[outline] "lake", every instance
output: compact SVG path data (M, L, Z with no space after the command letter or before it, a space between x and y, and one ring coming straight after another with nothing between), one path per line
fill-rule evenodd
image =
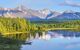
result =
M17 34L15 35L16 34L11 35L13 34L9 35L7 35L0 37L0 50L80 50L80 32L73 31L61 30L53 30L55 31L51 31L39 32L41 31L37 32L33 32L24 34L25 33L21 34Z

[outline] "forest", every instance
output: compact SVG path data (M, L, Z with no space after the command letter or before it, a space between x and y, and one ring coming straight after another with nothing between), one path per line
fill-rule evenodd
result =
M29 26L30 24L28 23L30 22L22 18L10 18L0 17L0 33L11 32L22 31L20 32L29 31Z
M80 26L80 20L73 20L62 22L50 22L52 23L48 22L44 22L44 20L42 23L38 22L37 23L33 22L30 22L30 21L23 18L10 18L0 17L0 32L1 34L6 33L19 32L25 32L36 31L34 30L41 31L39 30L43 31L48 30L63 29L68 29L66 28L70 29L74 29L79 30Z

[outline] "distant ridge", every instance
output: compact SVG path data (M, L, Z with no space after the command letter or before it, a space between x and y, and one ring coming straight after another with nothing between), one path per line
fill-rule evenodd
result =
M28 19L29 20L33 20L31 21L36 20L54 20L52 19L58 20L71 19L80 19L80 12L70 11L68 10L62 13L54 11L48 10L50 9L37 10L30 9L25 7L26 6L20 5L22 6L19 6L15 8L4 8L0 7L0 16L8 17L13 18L19 17Z

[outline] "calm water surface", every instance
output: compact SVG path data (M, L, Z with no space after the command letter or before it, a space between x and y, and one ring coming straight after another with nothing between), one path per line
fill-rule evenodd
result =
M51 31L41 32L37 32L26 34L21 34L17 35L19 34L15 35L7 35L3 37L7 37L8 41L5 41L9 43L5 43L3 39L3 41L4 42L0 42L1 45L0 46L4 48L0 48L1 49L8 50L6 49L10 50L8 49L12 50L16 49L14 50L80 50L80 32L68 31L64 31L66 30L62 31L64 30L54 30L56 31ZM2 44L3 43L3 46ZM6 47L3 47L4 46ZM14 47L15 46L17 47Z
M30 40L32 41L32 44L30 45L22 45L22 46L21 50L27 50L25 49L30 50L80 50L80 39L79 35L80 37L80 32L64 31L59 30L55 31L41 32L44 34L40 37L39 38L37 34L35 38L35 39Z

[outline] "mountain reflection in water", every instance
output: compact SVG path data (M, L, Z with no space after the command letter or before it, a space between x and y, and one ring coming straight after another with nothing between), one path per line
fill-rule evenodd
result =
M27 47L25 45L29 45L32 46L33 43L33 40L37 39L37 40L39 40L40 43L40 40L49 40L54 38L55 39L55 38L65 38L65 39L72 39L72 38L77 38L80 37L80 32L66 31L66 30L63 31L64 30L46 31L46 32L31 32L31 33L22 33L22 34L9 34L9 35L5 35L5 36L0 35L0 50L26 50L28 46ZM78 44L79 42L76 43L74 42L74 43L68 43L68 44L75 44L75 45ZM52 44L49 44L51 48ZM24 46L26 47L26 49L24 49ZM36 44L39 44L35 41ZM30 50L34 50L34 49L30 49ZM51 42L53 42L55 44L52 40ZM67 43L65 43L65 46ZM41 48L38 48L36 50ZM64 40L63 42L65 42ZM52 50L54 50L53 48ZM21 45L24 45L24 46ZM70 46L70 45L69 45ZM74 45L73 45L74 46ZM34 46L35 47L35 46ZM68 47L67 47L68 48ZM48 50L48 49L47 49Z
M41 35L40 39L50 40L48 39L55 38L67 38L68 39L80 37L80 32L69 31L63 30L65 31L61 30L54 30L56 31L52 31L42 32L42 37Z

